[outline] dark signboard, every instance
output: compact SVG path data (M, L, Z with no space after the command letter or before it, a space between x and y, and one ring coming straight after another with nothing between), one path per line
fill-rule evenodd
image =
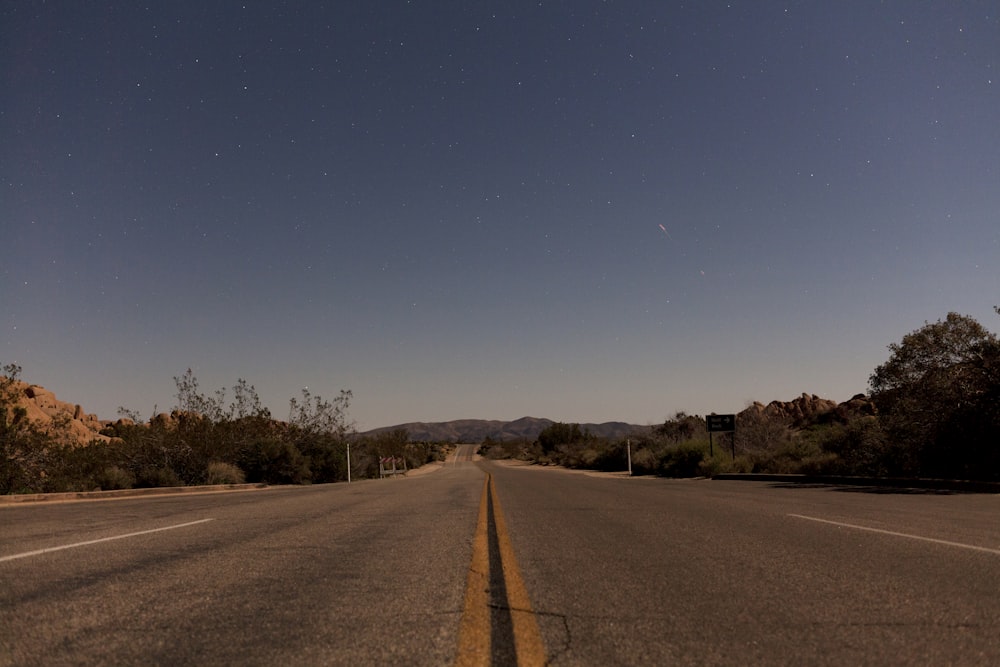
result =
M713 414L706 417L706 424L708 432L730 432L735 431L736 422L734 414L727 414L719 415Z

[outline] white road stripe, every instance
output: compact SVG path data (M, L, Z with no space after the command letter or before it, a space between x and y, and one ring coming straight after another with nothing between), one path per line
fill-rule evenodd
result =
M847 528L851 528L870 532L911 539L960 548L1000 555L1000 549L996 549L927 537L923 536L904 533L868 527L802 515L796 514L788 514L788 516Z
M209 518L190 522L158 528L125 534L64 545L0 557L0 562L8 561L42 554L104 542L132 537L190 526L212 521L212 518Z

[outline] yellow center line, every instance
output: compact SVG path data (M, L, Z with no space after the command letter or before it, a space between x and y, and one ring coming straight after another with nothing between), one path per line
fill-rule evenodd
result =
M493 503L495 526L501 557L501 561L513 628L517 661L517 665L544 665L546 661L545 649L536 617L532 609L530 600L516 560L492 477L488 478Z
M456 660L456 667L470 667L490 664L490 620L488 594L489 568L488 549L488 495L490 478L488 473L482 491L476 530L473 540L472 556L467 579L464 607L459 632L458 652Z
M517 665L546 665L546 656L540 630L511 543L492 477L487 473L481 497L477 526L473 541L472 557L468 576L463 614L460 625L456 667L490 665L492 660L490 600L489 595L490 570L489 547L489 532L491 517L500 555L501 574L506 592L508 613L510 617ZM492 518L488 510L492 504Z

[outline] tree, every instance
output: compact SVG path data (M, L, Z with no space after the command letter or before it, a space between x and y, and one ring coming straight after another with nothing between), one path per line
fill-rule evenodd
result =
M181 377L173 377L177 391L177 401L176 411L182 414L186 413L203 417L212 422L222 421L224 415L225 391L221 389L217 391L215 397L210 397L200 392L198 380L193 374L193 370L189 368Z
M288 434L292 443L305 458L306 464L311 470L311 482L332 482L346 477L346 436L351 427L347 413L352 395L349 390L342 390L338 396L330 401L303 389L301 400L290 398L290 409Z
M353 393L348 390L342 390L338 396L331 401L325 400L321 397L312 395L306 387L302 391L302 399L298 400L294 398L290 399L290 407L289 424L306 434L311 435L322 434L343 437L351 427L347 417L347 413Z
M997 337L972 318L950 312L945 319L930 323L904 337L900 343L889 345L890 359L876 368L870 379L871 393L887 435L891 458L889 469L892 474L997 478L995 444L999 430L989 415L996 412L994 398L997 394L1000 347Z
M696 437L702 437L706 435L705 419L695 415L689 415L683 411L678 411L673 418L654 428L654 432L668 441L676 444Z

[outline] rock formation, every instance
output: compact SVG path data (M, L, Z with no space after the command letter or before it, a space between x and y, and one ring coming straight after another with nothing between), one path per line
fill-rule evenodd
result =
M875 415L875 408L871 400L863 394L857 394L847 401L839 404L835 401L804 393L797 398L786 402L775 400L766 405L756 401L738 415L738 419L749 419L753 418L782 421L794 428L800 428L817 423L834 421L844 423L854 418Z
M93 440L107 441L111 439L98 433L107 423L98 419L96 415L85 413L80 405L59 401L54 393L38 385L32 385L19 381L15 387L17 394L16 405L26 409L26 417L43 428L56 430L57 425L61 422L66 422L66 435L68 444L86 444Z

